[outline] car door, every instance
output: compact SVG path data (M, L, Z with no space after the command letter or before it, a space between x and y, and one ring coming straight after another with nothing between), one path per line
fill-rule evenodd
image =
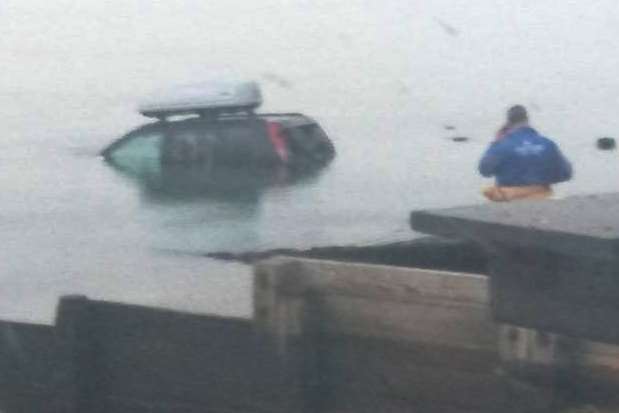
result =
M229 120L218 122L215 128L218 139L216 153L217 161L228 166L237 168L272 165L278 162L277 155L267 135L265 122L261 119L255 118L250 119L245 119Z

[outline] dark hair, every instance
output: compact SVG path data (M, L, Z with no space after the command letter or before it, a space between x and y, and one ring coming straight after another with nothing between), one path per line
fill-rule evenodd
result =
M528 116L527 111L525 107L521 105L514 105L508 109L507 114L507 123L511 124L528 121Z

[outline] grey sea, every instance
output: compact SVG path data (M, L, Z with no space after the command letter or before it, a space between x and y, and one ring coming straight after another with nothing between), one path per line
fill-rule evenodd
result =
M490 182L477 176L476 162L502 120L504 108L516 102L528 105L535 127L558 142L575 166L575 180L558 187L558 196L615 191L619 181L619 161L615 151L601 152L594 147L597 137L619 135L619 82L615 74L619 56L615 51L619 12L613 0L599 0L595 9L580 2L519 0L500 5L490 0L466 1L365 1L245 0L156 2L138 0L82 1L4 0L0 6L2 69L0 73L0 120L3 127L0 171L0 319L51 322L59 295L69 294L197 312L245 317L251 315L251 267L207 259L200 255L216 251L242 252L284 247L303 248L331 245L366 245L415 238L406 221L410 210L482 203L479 189ZM97 154L107 144L145 121L135 110L137 99L155 88L200 80L222 73L259 80L265 97L264 111L299 111L316 118L332 138L339 154L333 163L317 177L292 185L282 184L232 196L158 197L106 165ZM471 138L468 142L452 142L457 135Z

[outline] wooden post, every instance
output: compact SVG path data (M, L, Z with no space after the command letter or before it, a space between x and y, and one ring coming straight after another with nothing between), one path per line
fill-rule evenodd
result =
M326 339L325 325L328 315L325 301L318 291L307 291L305 298L301 340L299 348L300 368L303 397L303 411L308 413L325 412L333 403L335 387L333 367L329 355L328 343Z
M84 296L64 296L60 300L57 312L56 325L60 338L67 341L72 357L72 364L74 392L74 413L97 413L105 411L102 398L98 396L101 390L100 374L98 360L96 334L96 321L93 307L89 299Z
M296 405L301 412L314 413L325 410L330 399L326 363L327 353L323 347L323 336L324 304L318 291L304 288L308 276L306 267L299 261L292 261L273 266L270 261L256 266L254 273L254 319L257 332L274 347L289 384L298 388L290 394L296 394L299 399L291 402L291 406Z

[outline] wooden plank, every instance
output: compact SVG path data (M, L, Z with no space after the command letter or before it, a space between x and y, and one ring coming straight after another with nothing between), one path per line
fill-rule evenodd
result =
M192 315L158 314L156 318L148 314L125 314L123 320L118 317L125 312L106 305L100 309L100 316L108 324L99 334L99 339L110 356L106 358L104 368L109 376L108 395L140 397L144 400L191 402L198 404L225 406L250 406L270 403L274 409L289 389L279 389L283 379L280 375L277 359L268 346L257 337L250 322Z
M498 358L489 358L486 352L457 349L439 348L435 346L406 346L396 341L377 340L338 336L328 339L329 362L335 366L336 378L332 380L336 388L337 399L347 399L350 406L364 399L377 406L389 404L389 400L407 401L409 406L438 404L455 406L480 412L513 411L510 407L523 404L523 396L538 406L546 406L550 399L544 391L521 384L515 385L498 371Z
M421 343L465 349L477 349L496 353L497 345L496 325L490 319L488 310L479 306L464 305L446 300L420 300L416 303L407 303L372 300L364 298L351 298L344 296L328 296L324 300L328 316L323 322L323 328L330 334L353 335L360 337L382 338L412 343Z
M375 265L343 263L327 261L276 257L259 263L255 270L259 277L270 277L269 282L263 288L275 288L278 295L303 295L310 291L317 291L331 295L348 295L358 297L369 297L386 300L410 302L415 301L422 297L441 297L456 301L487 303L487 291L486 276L480 275Z
M328 316L324 321L324 327L331 333L351 334L440 344L455 347L486 348L494 351L496 332L488 311L486 277L445 272L370 265L347 264L324 261L275 258L262 263L256 269L256 292L255 301L258 327L278 336L288 334L300 334L304 297L309 293L321 295Z
M76 377L82 380L76 398L80 406L96 405L102 412L136 411L195 411L201 409L217 411L244 411L267 412L288 411L296 401L295 380L288 380L272 347L255 333L251 320L227 319L113 303L70 298L63 301L59 319L62 333L74 342Z

